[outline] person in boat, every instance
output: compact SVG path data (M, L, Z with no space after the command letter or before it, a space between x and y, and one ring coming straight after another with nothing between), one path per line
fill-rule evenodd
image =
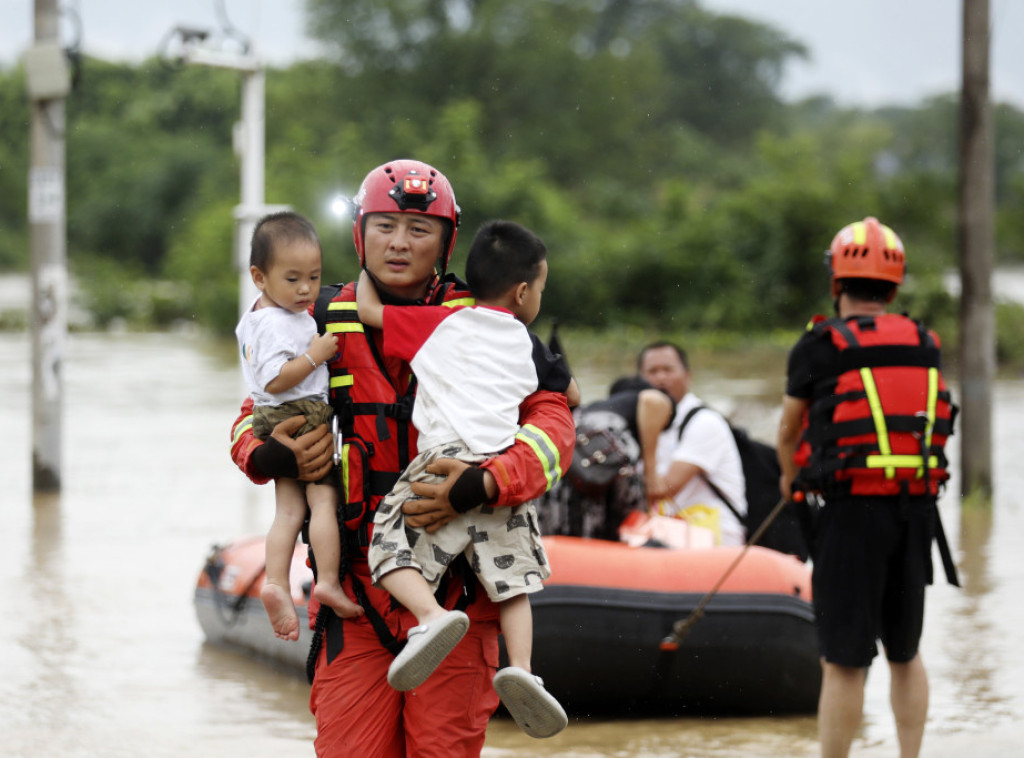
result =
M551 737L567 725L566 713L531 669L533 619L528 595L541 589L550 572L533 500L510 509L476 506L434 532L408 527L401 505L413 497L411 482L436 479L425 470L437 458L454 458L475 464L509 447L520 430L518 407L537 388L566 393L570 407L579 403L579 391L565 361L526 329L539 313L548 270L546 245L529 230L511 221L491 221L480 227L471 244L466 263L466 279L476 304L472 306L384 306L367 271L362 272L357 287L358 316L363 325L384 330L383 355L408 361L419 385L411 419L419 434L419 452L377 509L368 559L373 581L416 615L419 625L408 632L408 643L389 668L388 681L396 690L411 690L422 683L465 634L470 621L464 612L441 607L434 594L453 557L462 554L469 560L490 598L499 605L501 629L510 665L496 674L493 686L512 717L532 737Z
M703 402L690 391L691 372L688 356L681 347L671 342L658 341L645 346L638 355L637 365L640 376L654 386L667 392L676 404L675 415L669 427L659 435L656 453L656 470L645 474L648 501L652 510L660 515L685 519L692 524L710 529L714 535L716 544L735 546L745 544L746 536L743 518L746 513L745 482L740 455L728 422L717 412L703 409Z
M655 453L660 433L667 428L674 415L675 405L669 395L637 376L616 379L610 387L608 397L594 401L574 410L577 437L571 465L563 480L545 496L541 512L542 532L618 541L620 525L632 510L646 511L647 506L643 471L655 472Z
M319 335L308 309L319 294L322 263L321 245L313 223L291 211L268 215L257 223L251 240L250 273L260 294L235 328L240 350L243 376L253 402L253 435L263 441L280 421L293 416L305 416L305 422L296 433L305 433L329 420L327 361L336 353L336 338L332 335ZM356 615L362 610L345 595L337 578L340 556L340 543L335 514L337 493L329 476L317 482L302 483L290 476L275 479L275 516L266 538L266 579L260 595L277 638L292 640L299 639L299 620L291 597L290 574L295 544L309 509L309 539L325 571L324 580L316 585L316 600L346 614Z
M891 675L891 704L902 758L919 755L927 715L928 679L918 646L923 626L925 588L932 580L931 542L937 535L950 581L956 582L936 510L937 496L948 475L943 446L952 429L955 410L941 374L939 337L911 318L887 312L906 273L904 245L894 231L871 216L840 229L826 254L836 317L816 316L790 352L777 447L782 474L779 488L788 499L798 481L802 489L819 492L824 500L812 542L814 607L823 671L817 723L823 757L847 756L861 720L867 672L882 640Z
M312 314L327 332L338 335L338 353L329 363L332 405L341 427L339 527L341 531L343 588L366 613L343 618L310 600L309 613L316 618L310 670L312 681L310 706L317 723L316 751L319 756L444 756L448 758L479 756L485 740L487 724L499 701L491 685L499 662L498 611L463 558L455 560L438 590L446 608L462 609L471 620L467 634L427 681L411 692L396 691L387 683L387 671L417 619L371 582L367 558L375 510L417 452L417 433L410 420L416 384L407 361L381 358L382 332L358 321L354 284L323 286ZM470 295L464 283L446 271L455 247L460 212L450 183L440 171L420 161L402 159L383 164L368 172L354 201L353 234L357 256L385 303L410 305L466 302ZM538 389L520 405L520 430L511 448L477 465L444 458L430 468L447 478L436 484L417 482L411 486L420 498L402 506L410 525L435 530L481 502L499 508L518 505L541 495L561 477L571 458L574 436L571 412L563 394ZM264 443L250 434L252 400L247 398L233 427L232 459L251 480L260 484L282 475L315 482L332 470L335 440L326 424L293 439L302 418L280 422ZM315 552L310 560L317 574Z

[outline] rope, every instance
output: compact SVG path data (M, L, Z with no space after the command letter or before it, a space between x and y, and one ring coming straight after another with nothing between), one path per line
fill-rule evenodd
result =
M747 553L751 547L757 543L771 524L782 511L787 504L787 499L781 498L747 542L743 548L708 593L704 596L686 619L678 620L674 623L670 634L658 645L662 651L675 651L690 632L695 624L703 617L705 608ZM793 497L802 496L802 492L796 492Z

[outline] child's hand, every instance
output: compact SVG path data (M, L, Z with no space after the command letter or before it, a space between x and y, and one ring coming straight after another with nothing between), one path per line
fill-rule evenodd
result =
M328 334L314 336L307 351L308 354L318 365L324 363L333 358L337 351L337 339L336 335L328 333Z
M383 328L383 314L384 308L377 290L367 271L363 269L357 284L356 291L357 312L360 320L365 325L375 328Z
M357 283L356 292L357 303L361 294L364 295L364 300L368 289L375 289L373 282L368 273L365 269L362 269Z

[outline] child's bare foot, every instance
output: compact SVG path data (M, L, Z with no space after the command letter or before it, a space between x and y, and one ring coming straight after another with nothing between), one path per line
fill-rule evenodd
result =
M330 586L318 582L314 586L312 595L318 602L331 608L340 618L350 618L362 615L365 611L347 596L339 584Z
M299 640L299 622L297 614L289 594L285 589L275 584L266 583L261 590L261 599L273 628L276 637L285 640Z

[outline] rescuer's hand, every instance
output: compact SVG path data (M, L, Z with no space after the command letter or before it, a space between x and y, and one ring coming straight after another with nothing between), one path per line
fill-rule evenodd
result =
M458 515L491 500L497 493L497 485L489 472L459 460L446 458L436 461L426 468L428 472L445 478L437 483L413 482L411 486L418 499L410 500L403 505L406 520L411 526L424 528L431 533L452 520Z
M288 476L305 481L318 481L328 474L333 464L333 441L327 424L322 424L295 439L291 437L305 422L305 416L296 416L287 419L276 425L266 444L254 454L258 456L257 462L263 472L270 476ZM293 458L294 466L288 471L283 471L283 464L289 457ZM263 448L272 448L268 453L262 453ZM265 459L270 467L264 466Z

